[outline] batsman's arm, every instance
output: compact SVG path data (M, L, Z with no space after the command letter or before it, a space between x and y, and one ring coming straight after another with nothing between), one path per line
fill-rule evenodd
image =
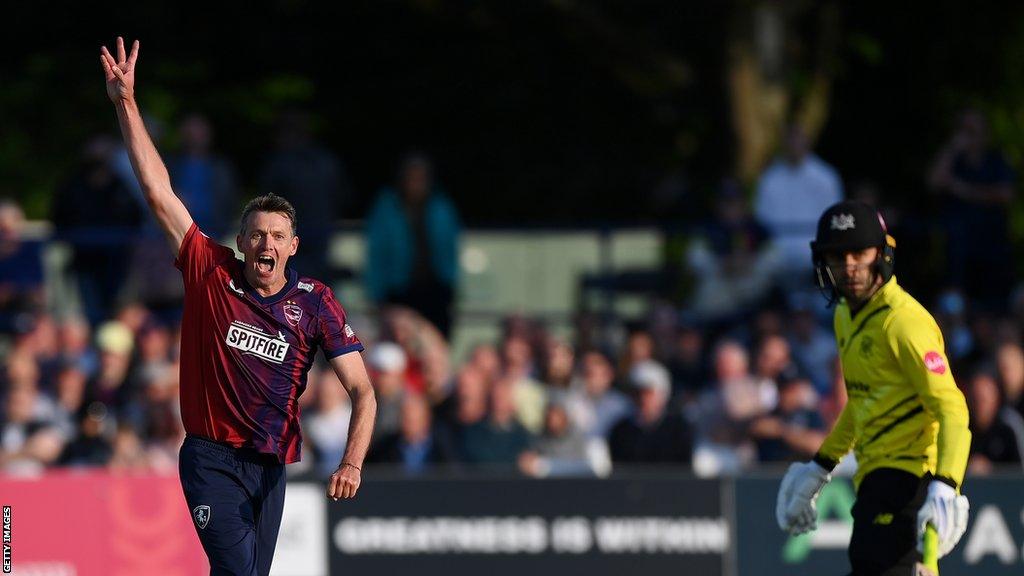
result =
M371 441L377 408L374 392L360 353L356 352L343 354L330 359L331 365L351 398L352 412L346 449L339 467L331 477L328 489L328 496L336 499L354 497L361 482L361 469Z
M145 197L154 215L167 236L175 255L179 252L182 241L192 223L192 219L185 206L173 192L168 172L146 129L134 95L134 72L139 50L139 42L135 40L130 54L126 56L123 39L118 36L116 60L105 47L101 48L101 64L104 70L108 95L115 106L121 132L135 173Z
M901 310L890 316L887 334L902 371L914 387L925 409L938 423L936 478L959 489L965 474L971 441L968 410L964 396L956 384L945 356L944 344L940 329L928 313Z
M833 470L840 460L853 447L855 440L855 428L852 411L848 404L841 413L832 430L825 438L813 459L817 463L828 471Z

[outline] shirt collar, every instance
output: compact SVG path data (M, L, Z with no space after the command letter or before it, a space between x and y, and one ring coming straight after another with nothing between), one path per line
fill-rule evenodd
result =
M871 314L874 311L887 305L891 301L892 297L899 289L895 275L894 275L877 290L868 301L855 315L851 314L851 310L845 298L843 300L846 314L853 320L857 317L864 317Z

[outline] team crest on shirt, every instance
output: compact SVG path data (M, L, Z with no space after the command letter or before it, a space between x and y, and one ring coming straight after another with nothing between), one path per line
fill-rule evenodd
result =
M209 505L199 505L194 508L192 512L193 517L197 525L201 529L205 529L209 522L211 515L211 511Z
M873 339L869 336L863 336L860 341L859 350L861 356L866 358L870 356L874 348L874 344Z
M923 359L925 365L929 371L939 375L945 374L947 367L945 360L942 355L935 351L930 351L925 354Z
M303 312L301 308L292 301L287 301L283 308L285 316L290 325L297 326L302 316Z

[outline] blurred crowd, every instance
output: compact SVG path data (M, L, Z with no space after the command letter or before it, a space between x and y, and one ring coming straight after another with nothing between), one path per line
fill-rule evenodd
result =
M757 466L810 458L841 411L847 398L825 303L811 283L809 244L820 212L847 195L838 172L811 151L806 134L796 125L787 128L780 157L766 169L750 197L735 181L723 180L708 214L690 231L683 264L694 282L684 301L654 298L646 316L609 325L581 310L570 338L560 338L539 319L511 315L502 320L499 339L477 343L456 358L451 345L461 223L456 208L437 183L429 157L413 152L400 160L393 182L380 189L364 222L368 248L362 278L378 313L353 322L367 346L365 357L377 396L379 413L367 465L413 474L482 470L535 477L598 476L642 465L683 465L703 476L740 474ZM57 311L47 297L43 242L26 239L22 209L10 199L0 203L0 471L29 474L53 466L97 466L120 470L174 470L184 434L177 401L181 280L144 206L122 149L115 140L100 136L85 144L82 165L55 193L52 238L72 248L66 271L82 301L78 312ZM1014 197L1014 176L1002 154L990 144L983 115L966 110L924 177L942 208L948 282L926 304L943 329L950 362L969 403L973 438L970 473L1021 468L1024 431L1024 290L1015 289L1007 214ZM304 274L329 280L334 276L324 247L340 211L354 196L342 162L314 139L303 114L283 118L277 149L266 163L259 187L286 196L297 207L302 247L292 265ZM167 161L175 189L210 236L230 237L241 198L231 164L213 151L211 124L199 115L182 120L176 144ZM294 467L326 478L344 453L351 410L347 396L328 364L317 361L300 399L304 437L304 461ZM879 203L867 190L851 194Z

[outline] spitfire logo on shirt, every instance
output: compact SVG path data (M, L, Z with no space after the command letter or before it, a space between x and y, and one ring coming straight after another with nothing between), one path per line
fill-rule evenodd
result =
M297 326L302 316L303 310L292 301L287 301L283 308L285 316L290 325Z
M225 342L230 346L239 350L244 354L250 354L271 362L279 364L283 362L290 346L283 334L279 331L276 337L267 334L260 328L235 320L229 327Z
M946 363L942 355L934 351L928 351L924 357L924 364L930 372L941 375L945 374L947 368Z
M843 231L855 228L855 220L853 214L837 214L832 216L831 223L831 229Z

